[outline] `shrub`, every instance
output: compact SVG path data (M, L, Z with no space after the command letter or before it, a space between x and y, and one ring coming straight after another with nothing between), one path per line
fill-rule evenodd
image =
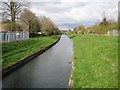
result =
M3 29L9 31L20 31L21 29L20 24L14 23L7 23L3 24Z

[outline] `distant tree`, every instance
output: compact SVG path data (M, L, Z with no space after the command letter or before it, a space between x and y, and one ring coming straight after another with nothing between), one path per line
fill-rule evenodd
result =
M107 31L109 23L107 20L108 19L104 16L100 24L99 23L100 27L99 25L100 31L100 33L103 34L107 33Z
M58 35L62 34L61 30L60 30L57 28L54 29L54 34L57 35Z
M102 22L101 21L100 25L108 25L108 21L107 21L106 17L103 17Z
M69 33L70 32L73 30L69 29Z
M52 35L57 32L55 31L58 30L58 29L51 19L45 16L41 16L40 18L40 22L42 27L41 28L42 33L46 35Z
M31 33L36 33L40 31L41 27L39 22L39 18L36 16L35 15L35 14L30 11L31 10L25 9L23 13L22 13L20 17L21 25L22 29L25 31L29 31Z
M77 34L76 26L75 28L74 26L73 32Z
M84 34L85 33L85 29L84 25L80 25L76 27L75 26L74 31L75 33Z

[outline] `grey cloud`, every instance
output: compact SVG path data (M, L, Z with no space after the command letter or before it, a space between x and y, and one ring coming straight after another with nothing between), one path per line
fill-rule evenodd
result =
M117 6L118 3L116 2L98 2L100 3L94 2L72 2L74 3L68 2L34 2L36 3L32 3L34 9L38 10L39 15L41 11L45 14L44 15L50 16L49 17L53 20L54 20L57 25L61 27L66 27L70 28L81 24L88 25L88 26L94 23L96 23L100 22L103 16L104 11L106 14L107 15L113 19L115 19L117 13L116 11L118 7Z
M67 12L73 8L78 7L83 7L87 4L84 2L80 2L71 4L70 2L61 2L63 3L59 2L32 2L32 6L36 7L39 11L41 9L46 11L47 12L53 13L66 12L67 10Z

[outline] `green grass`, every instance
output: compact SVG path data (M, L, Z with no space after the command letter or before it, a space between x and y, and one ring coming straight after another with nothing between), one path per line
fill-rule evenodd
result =
M73 88L118 88L118 37L110 36L105 36L87 35L67 35L72 38L74 45L74 69L72 78L73 82Z
M2 46L2 67L5 68L12 65L13 64L21 60L34 53L42 49L43 49L53 43L58 40L60 36L56 35L57 36L45 37L39 37L31 38L27 40L16 42L3 43Z

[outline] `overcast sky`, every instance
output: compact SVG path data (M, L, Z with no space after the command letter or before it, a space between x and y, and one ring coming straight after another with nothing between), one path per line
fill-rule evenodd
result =
M93 24L96 23L100 22L103 16L104 16L108 17L106 18L112 20L117 21L118 13L118 1L120 0L45 0L40 2L34 0L34 2L31 2L31 6L30 10L36 14L37 16L44 15L52 19L53 22L61 29L66 29L73 28L78 25L83 25L88 26Z

